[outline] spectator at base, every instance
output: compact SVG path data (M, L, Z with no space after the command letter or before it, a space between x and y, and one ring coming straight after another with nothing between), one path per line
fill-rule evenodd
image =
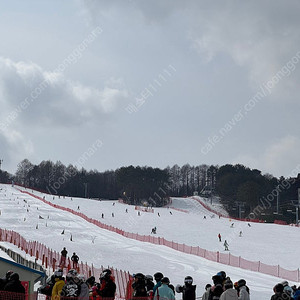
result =
M66 277L66 282L61 291L61 299L70 300L69 298L76 298L79 296L80 292L80 287L78 284L77 275L77 271L74 269L70 269L67 274Z
M24 294L24 298L22 299L25 299L25 289L21 283L21 282L19 279L19 274L17 273L12 273L9 277L8 281L4 287L4 291L9 292ZM13 295L8 295L8 298L13 299L14 299ZM23 297L17 297L20 299Z
M54 274L50 277L48 277L45 284L38 288L38 293L45 295L50 296L52 295L52 291L55 284L55 278Z
M147 293L145 276L141 273L137 273L133 275L134 281L132 284L133 292L133 297L147 297Z
M168 286L170 283L170 281L168 277L163 277L161 280L162 285L156 289L154 296L154 299L157 300L175 300L175 296L173 290Z
M65 284L65 282L63 276L63 271L60 269L54 272L54 279L55 283L53 287L51 295L53 300L60 299L61 292L63 287Z
M233 288L233 284L231 280L229 279L227 280L226 280L224 285L225 291L221 294L220 299L221 300L238 300L238 298L237 291Z
M100 289L98 289L96 290L97 294L98 295L103 298L115 299L116 286L111 270L107 269L106 269L102 271L102 272L99 279L100 279Z
M221 295L223 292L223 275L219 274L221 275L216 274L218 275L214 275L212 278L214 284L212 287L208 288L206 292L203 294L202 299L202 300L219 299Z
M155 295L156 289L162 285L161 281L164 276L161 272L156 272L154 275L154 280L155 278L156 283L153 288L153 295L154 293Z
M147 294L149 296L152 298L153 294L153 290L154 286L153 277L152 275L145 275L145 282Z
M246 281L244 279L240 279L238 282L239 295L238 299L241 300L250 300L250 294L248 286L246 286Z
M0 281L0 291L3 290L4 290L4 288L7 283L9 279L10 275L14 273L12 270L10 270L6 272L5 277L1 278Z
M184 280L184 284L183 286L177 285L176 288L176 292L178 293L182 293L182 300L195 300L196 298L196 285L192 285L193 281L193 278L190 276L186 276Z
M293 291L292 287L289 286L288 281L284 280L286 281L282 281L281 284L282 284L284 288L284 292L292 298L293 296Z

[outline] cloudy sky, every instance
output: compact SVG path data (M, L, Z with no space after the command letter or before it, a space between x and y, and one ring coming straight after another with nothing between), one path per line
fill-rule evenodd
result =
M274 0L228 1L217 2L190 0L185 1L173 0L137 0L9 1L0 0L0 159L3 159L2 169L14 173L19 162L25 158L38 165L42 160L60 161L66 165L71 163L84 168L102 171L132 164L165 168L169 165L188 163L192 165L238 163L278 176L288 176L300 170L299 82L300 76L300 4L297 0L285 1Z

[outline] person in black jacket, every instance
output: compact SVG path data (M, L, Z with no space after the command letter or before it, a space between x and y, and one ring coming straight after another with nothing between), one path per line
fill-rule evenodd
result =
M116 290L116 285L114 281L111 270L107 269L104 269L100 275L100 289L97 290L97 294L103 298L107 298L114 299Z
M67 274L66 277L66 282L61 291L61 298L59 299L64 299L68 300L73 299L77 299L81 291L80 289L79 282L77 276L77 271L74 269L70 269Z
M24 294L24 298L23 299L25 299L25 289L21 283L20 279L19 281L19 277L18 273L12 273L9 278L4 288L4 291L9 292ZM16 298L12 295L8 295L8 298L12 299ZM20 297L18 297L18 299L22 299L22 296Z
M184 280L184 286L177 285L176 288L176 292L178 293L182 293L182 300L195 300L196 298L196 285L192 285L193 281L193 278L190 276L186 276Z
M137 273L133 275L134 279L134 282L132 283L133 293L133 297L147 297L147 292L145 276L141 273Z
M73 263L73 268L75 269L79 268L78 267L79 258L78 255L74 252L71 258L71 259Z
M9 279L10 275L14 273L12 270L10 270L6 272L5 277L0 279L0 291L4 289L5 286Z
M60 265L61 267L65 267L66 263L67 254L68 252L65 247L64 247L62 251L61 252L61 256Z

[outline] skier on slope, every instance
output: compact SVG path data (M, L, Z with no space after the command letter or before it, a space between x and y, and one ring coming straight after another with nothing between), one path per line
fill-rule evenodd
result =
M229 245L227 241L225 239L223 246L224 244L225 250L225 251L229 251L228 247Z

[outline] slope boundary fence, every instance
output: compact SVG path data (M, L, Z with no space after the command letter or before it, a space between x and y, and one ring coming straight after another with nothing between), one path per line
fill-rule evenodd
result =
M138 241L151 243L157 245L163 245L175 250L188 254L195 255L218 263L265 274L281 278L298 282L300 281L300 273L299 268L296 270L288 270L277 265L276 266L265 264L259 261L252 261L245 259L240 256L235 256L229 253L222 253L218 251L211 251L201 248L198 246L190 246L172 241L169 241L162 237L156 237L147 235L140 235L136 233L130 233L110 225L105 224L97 220L90 218L82 213L50 202L29 192L19 189L19 191L27 194L42 201L47 204L55 208L63 210L78 216L91 223L99 227L119 234L127 238L134 239ZM202 205L201 201L199 201Z
M61 267L59 263L61 256L59 253L47 247L43 244L36 241L28 241L18 233L12 230L0 229L0 241L7 242L13 244L32 257L35 261L40 260L42 265L47 269L48 267L53 269L53 271ZM127 288L127 284L131 276L130 276L129 272L127 272L108 267L112 270L112 274L115 278L115 281L117 288L116 292L117 298L125 299ZM102 266L98 268L92 265L90 266L86 263L81 262L78 266L78 271L86 276L86 277L95 276L95 278L99 278L102 270L107 268ZM71 267L71 262L69 257L67 263L63 269L65 274Z

